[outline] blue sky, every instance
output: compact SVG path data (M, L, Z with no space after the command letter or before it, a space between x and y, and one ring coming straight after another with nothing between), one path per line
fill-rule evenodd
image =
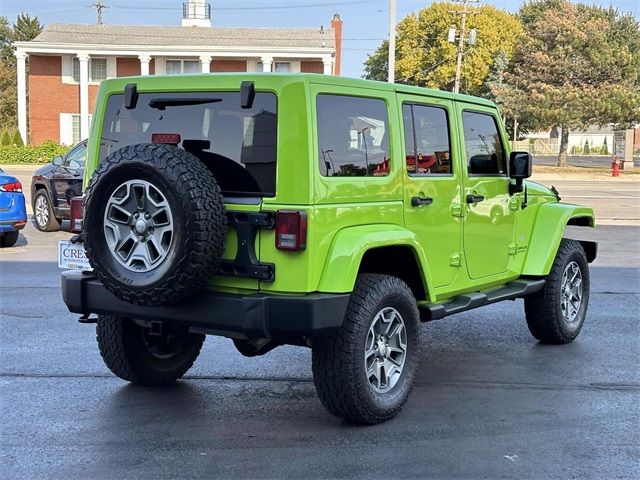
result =
M358 77L362 75L362 66L367 54L372 52L388 34L388 0L211 0L213 25L228 27L238 26L247 27L312 27L329 26L333 13L340 13L343 20L343 75ZM104 12L104 23L123 24L178 25L180 21L182 0L102 0L111 7ZM56 22L81 23L95 23L95 10L86 7L94 0L0 0L0 15L8 16L12 21L21 10L37 17L45 24ZM584 0L584 2L606 6L612 5L622 11L631 12L640 18L640 0ZM430 4L431 0L398 0L398 21L409 13ZM488 3L510 11L517 11L521 0L494 0Z

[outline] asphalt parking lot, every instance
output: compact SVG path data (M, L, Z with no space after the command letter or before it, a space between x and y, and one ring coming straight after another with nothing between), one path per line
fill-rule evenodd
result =
M80 325L61 302L56 242L69 237L67 232L41 233L29 224L15 248L0 250L0 400L1 404L0 471L3 478L276 478L529 477L640 478L640 225L638 184L563 180L553 182L567 200L594 205L603 224L594 230L573 228L569 235L600 241L600 256L592 266L592 286L589 312L583 332L573 344L554 348L537 344L527 331L521 300L499 304L424 325L422 366L411 399L398 417L385 424L372 427L355 426L331 416L321 406L312 383L309 350L286 346L252 360L237 353L228 339L209 337L194 367L183 381L168 389L147 389L129 385L110 374L103 364L95 342L95 325Z

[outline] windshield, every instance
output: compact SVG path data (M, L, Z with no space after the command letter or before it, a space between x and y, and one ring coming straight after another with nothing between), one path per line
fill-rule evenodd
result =
M179 147L195 155L212 171L225 195L248 195L275 196L276 160L277 99L273 93L256 92L252 108L242 109L239 92L191 92L187 93L140 93L135 109L125 109L124 97L121 93L109 97L103 126L100 153L101 162L109 153L130 145L157 142L159 138L177 140Z

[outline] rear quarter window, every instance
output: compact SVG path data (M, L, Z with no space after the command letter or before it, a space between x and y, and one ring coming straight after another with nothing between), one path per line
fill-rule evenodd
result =
M317 95L317 128L319 168L321 175L328 177L348 177L385 176L389 174L390 159L389 152L389 132L387 108L385 101L381 99L325 94Z

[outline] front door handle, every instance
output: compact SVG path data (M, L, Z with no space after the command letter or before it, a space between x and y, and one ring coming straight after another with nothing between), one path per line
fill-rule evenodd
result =
M429 205L433 203L433 198L429 197L425 197L413 196L411 199L411 206L416 207L424 205Z
M469 194L466 196L466 200L468 204L473 204L481 202L485 200L485 198L483 195L479 195Z

